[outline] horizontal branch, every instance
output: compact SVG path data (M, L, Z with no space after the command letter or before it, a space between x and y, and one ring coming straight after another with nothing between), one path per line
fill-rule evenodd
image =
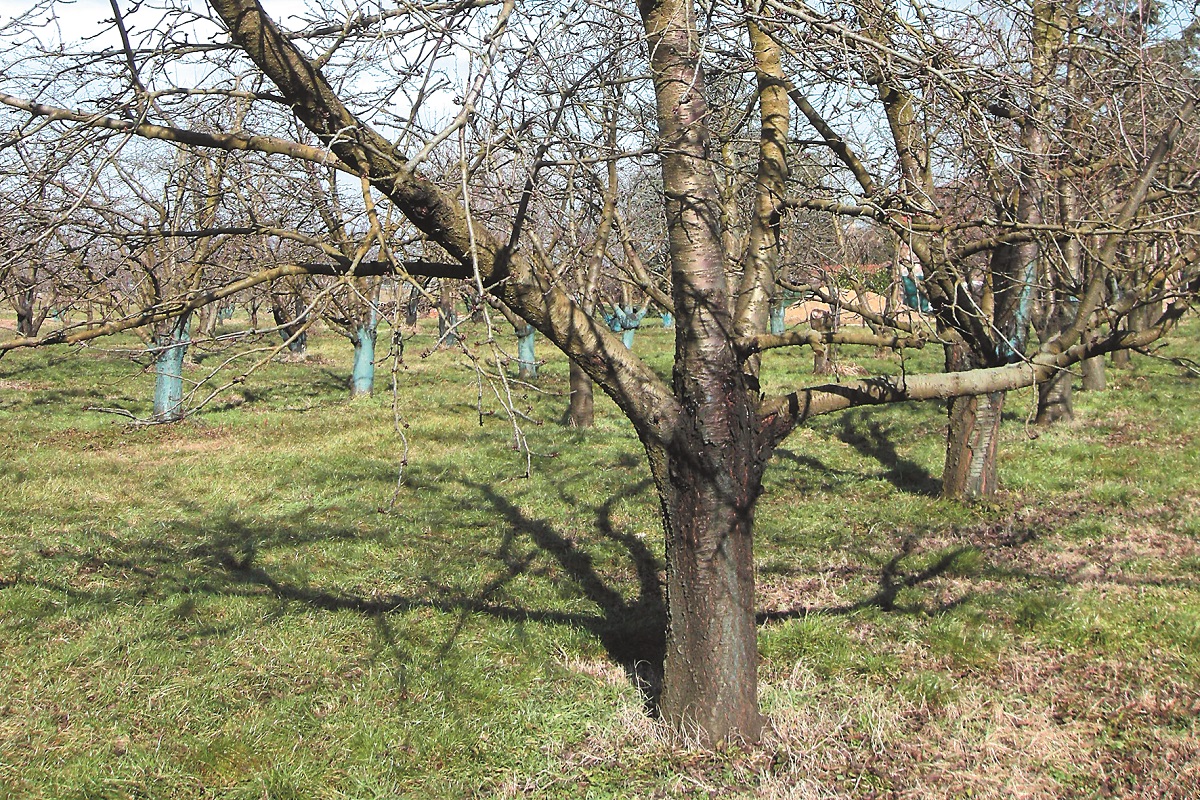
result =
M818 349L830 344L861 345L895 349L912 348L919 349L924 347L927 341L924 337L911 335L883 335L860 329L843 329L836 331L822 331L814 330L786 332L782 334L763 334L744 337L735 341L735 347L743 358L767 350L793 346L808 346Z
M1118 331L1081 342L1059 353L1043 352L1028 361L997 367L965 371L916 375L880 376L839 384L829 384L802 389L783 396L769 398L760 406L759 415L763 429L771 441L779 443L798 426L813 417L862 406L952 398L1015 390L1043 382L1083 359L1117 350L1144 347L1159 339L1182 313L1182 309L1172 309L1157 326L1138 332Z
M330 151L277 137L228 133L208 133L71 110L30 101L0 92L0 103L26 112L35 117L76 123L90 127L110 130L150 139L169 141L192 146L207 147L230 151L251 151L285 156L330 167L353 174L353 170Z

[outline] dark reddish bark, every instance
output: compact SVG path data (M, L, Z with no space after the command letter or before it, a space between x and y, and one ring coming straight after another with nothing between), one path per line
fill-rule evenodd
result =
M757 668L758 662L752 535L755 503L761 490L762 465L750 463L746 455L755 451L750 427L730 432L734 436L719 447L705 441L697 425L688 438L671 448L674 454L650 454L662 502L666 533L668 629L664 687L660 702L662 715L685 734L710 743L731 740L757 740L763 725L757 698Z
M757 650L752 543L753 511L761 480L753 394L728 334L734 329L721 234L721 201L713 168L705 92L696 90L704 81L695 26L695 5L685 0L664 0L642 4L656 94L677 329L673 389L681 410L672 438L660 446L646 443L663 506L667 544L668 628L661 713L673 726L710 744L731 739L758 740L763 722L757 703Z

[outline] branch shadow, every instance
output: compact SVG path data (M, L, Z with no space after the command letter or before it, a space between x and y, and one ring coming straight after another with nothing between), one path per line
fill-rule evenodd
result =
M839 440L855 448L860 454L878 461L886 470L883 477L897 489L926 496L939 496L942 483L921 465L900 455L887 430L877 421L870 419L866 412L847 412L839 417L839 428L836 435Z
M595 509L597 531L604 537L622 546L627 552L637 577L638 594L629 600L600 574L590 553L544 520L534 519L488 485L464 483L468 487L480 492L509 527L509 535L527 535L540 550L554 558L587 599L598 607L601 616L577 621L598 638L611 659L625 670L627 676L642 693L648 712L657 714L666 649L667 615L660 573L666 568L647 545L636 535L618 530L614 524L613 511L618 501L638 495L652 485L651 479L646 478L608 498ZM568 504L578 507L581 503L574 497L563 495Z
M375 618L383 641L387 642L385 615L425 608L458 616L438 649L438 659L445 658L473 614L516 623L533 622L576 627L592 634L642 695L647 711L656 715L666 649L666 611L660 574L665 567L649 546L636 534L620 529L613 516L619 502L643 493L652 483L646 477L592 506L559 491L576 514L594 513L594 529L602 539L618 544L636 579L636 593L622 593L619 580L602 571L587 542L580 543L544 519L536 519L490 484L448 478L440 489L466 509L478 509L481 498L503 532L498 547L479 556L496 561L499 568L483 584L467 588L439 583L425 576L414 591L370 595L309 584L282 574L280 568L263 566L262 555L273 549L371 537L371 533L349 526L342 528L313 524L304 510L270 525L247 521L234 510L216 514L186 503L171 526L172 536L128 541L110 537L97 550L57 552L43 557L72 564L70 572L119 572L126 584L118 589L80 590L70 585L25 578L0 582L0 590L19 585L34 586L61 594L75 602L108 602L117 597L180 596L185 606L194 595L270 597L330 612L349 611ZM596 606L597 614L528 606L504 596L504 588L519 576L531 574L546 577L544 556L550 557L580 596ZM534 548L521 548L522 541L533 542Z
M920 586L947 574L964 554L973 550L969 545L949 549L923 568L912 572L903 569L900 562L917 553L918 537L909 535L903 539L898 550L880 569L877 592L855 602L833 606L798 606L788 609L759 612L756 616L758 624L763 624L798 619L813 615L843 616L867 609L877 609L886 613L897 613L911 615L935 615L948 612L972 599L974 593L969 591L950 601L929 605L919 600L903 605L897 603L898 594L903 590Z

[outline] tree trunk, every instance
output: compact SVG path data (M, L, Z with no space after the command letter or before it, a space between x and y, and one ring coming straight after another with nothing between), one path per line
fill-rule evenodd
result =
M993 495L997 484L996 457L1000 422L1006 392L954 398L949 404L946 456L942 478L943 496L958 499L971 499ZM947 371L963 371L973 368L974 360L963 345L947 346Z
M681 411L669 440L659 447L646 446L662 502L666 530L668 630L661 712L669 724L709 745L733 739L757 741L763 724L757 701L757 653L751 528L762 472L755 435L756 417L749 381L728 334L734 329L730 289L725 270L728 262L721 238L721 197L712 163L714 143L707 127L710 117L695 16L697 8L690 0L645 0L640 3L655 90L674 306L677 322L673 390Z
M956 398L950 403L946 458L942 480L944 497L970 499L989 496L994 493L996 486L996 452L999 427L1005 392Z
M661 497L666 535L668 629L663 691L660 701L661 716L685 735L712 744L732 739L757 740L764 723L757 701L757 672L758 660L752 532L755 502L761 490L761 467L743 463L745 456L755 450L749 442L725 442L723 447L694 440L685 451L667 458L651 452L651 462Z
M421 298L421 294L415 285L410 285L408 299L405 305L405 314L404 319L406 327L413 328L417 325L419 312L419 306Z
M442 279L441 284L438 320L439 324L439 347L443 348L456 347L459 343L459 337L457 333L458 319L454 304L453 293L447 281Z
M36 291L32 286L23 290L19 290L14 296L12 301L16 315L17 332L23 337L36 337L46 317L46 312L39 314L35 313Z
M770 308L769 325L769 332L773 335L782 335L786 329L786 311L789 305L785 293L781 290L780 295L775 298L771 304Z
M271 310L273 319L280 330L281 338L288 348L289 352L296 356L302 356L306 353L307 337L307 332L304 327L306 321L304 313L306 305L302 297L298 296L293 297L292 310L288 311L279 297L271 296Z
M824 346L813 350L813 371L815 375L829 375L835 373L834 360L834 344L825 344Z
M518 371L518 380L534 380L537 376L537 363L535 351L535 329L527 324L522 327L516 329L517 339Z
M354 345L354 356L353 369L350 384L350 398L370 396L373 392L375 368L375 355L378 319L373 310L355 328L351 338Z
M572 360L570 364L569 379L569 404L563 418L563 424L578 428L587 428L592 426L594 422L594 387L591 378L579 367Z
M1081 389L1087 391L1103 391L1106 387L1105 363L1103 356L1095 356L1082 360L1082 367L1083 379Z
M1035 423L1040 426L1047 426L1060 421L1071 421L1073 417L1072 394L1073 388L1072 384L1073 376L1069 370L1061 370L1054 377L1038 386L1038 407Z
M214 305L211 304L203 307L200 311L200 328L202 338L212 338L219 320L219 309Z
M1073 419L1072 395L1074 374L1065 369L1058 372L1048 380L1038 385L1038 403L1035 423L1040 426L1047 426L1063 420L1068 421ZM1074 322L1073 307L1068 296L1056 285L1047 293L1048 309L1040 334L1045 341L1060 335L1062 330Z
M168 324L166 328L155 336L154 343L158 349L155 358L155 388L153 406L153 420L159 422L171 422L180 420L184 418L182 370L190 336L190 315L185 315Z

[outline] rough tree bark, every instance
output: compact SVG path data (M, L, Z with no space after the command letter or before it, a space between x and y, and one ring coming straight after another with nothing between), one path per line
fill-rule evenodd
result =
M951 399L949 404L945 462L942 477L943 496L965 499L987 496L993 493L997 485L996 452L1005 393L998 391L984 394L964 396ZM961 344L946 346L946 372L964 372L980 367L974 360L974 354Z

